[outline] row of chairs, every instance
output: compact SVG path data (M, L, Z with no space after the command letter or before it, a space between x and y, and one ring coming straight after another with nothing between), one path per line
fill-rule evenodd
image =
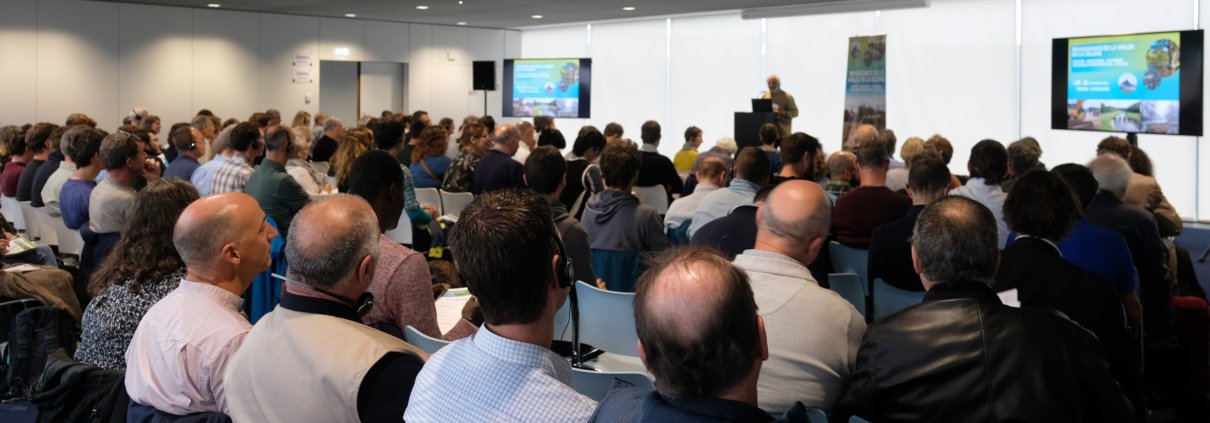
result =
M831 289L853 304L856 309L870 322L895 313L903 309L919 303L923 300L924 292L908 291L891 286L878 277L872 283L868 283L868 251L850 247L831 241L828 246L834 273L828 274L828 281Z
M29 201L19 201L14 197L0 196L0 212L16 229L25 231L30 238L35 238L48 245L57 246L60 254L79 256L83 250L84 242L79 231L67 228L62 218L50 216L45 207L39 208L32 207Z

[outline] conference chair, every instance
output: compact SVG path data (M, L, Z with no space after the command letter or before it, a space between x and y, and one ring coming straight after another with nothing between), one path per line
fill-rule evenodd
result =
M826 414L823 410L816 408L807 408L806 413L807 419L809 423L828 423L828 419Z
M576 283L575 289L578 296L579 316L580 342L614 354L637 357L637 333L635 327L633 308L634 294L600 289L581 281Z
M579 393L599 402L607 395L615 379L623 381L638 388L649 389L654 389L653 381L644 373L636 372L613 372L592 370L573 367L571 386Z
M407 325L405 329L405 341L427 353L432 354L451 343L442 339L432 337L424 334L411 325Z
M0 214L18 230L22 231L26 230L25 220L22 213L20 204L15 197L0 196Z
M41 225L37 218L37 215L29 201L18 202L20 211L23 218L28 236L31 240L40 239L41 237Z
M474 200L474 194L467 192L449 192L441 191L442 207L443 211L442 215L460 216L461 212Z
M855 415L850 417L849 422L850 423L872 423Z
M667 192L661 184L656 186L644 187L637 186L633 188L632 192L639 199L641 203L655 208L660 215L666 215L669 205L668 203Z
M604 280L608 289L612 291L633 292L637 281L643 270L642 258L638 252L613 251L598 249L592 249L590 253L593 268L598 278Z
M866 303L866 297L864 291L864 284L858 275L851 273L830 273L828 279L830 289L836 292L843 298L851 303L862 316L868 318Z
M415 190L416 200L422 205L430 205L437 209L437 214L433 217L438 217L443 215L442 199L439 190L436 188L416 188Z
M893 314L903 309L922 302L925 292L923 291L910 291L901 289L890 285L880 278L876 278L873 283L872 295L874 320Z
M554 320L553 341L564 341L571 342L573 339L573 330L571 322L570 306L571 302L569 298L556 313Z
M58 247L60 243L57 234L52 225L53 218L48 214L46 207L39 208L33 208L33 210L39 225L39 232L44 244Z
M869 251L843 245L835 241L830 241L828 247L830 256L833 266L833 272L838 273L854 273L863 281L867 281L868 269L868 261Z
M46 219L49 226L54 233L58 242L59 251L60 255L72 255L80 258L83 250L84 242L79 231L70 229L66 227L65 223L61 217L51 217L47 214Z
M400 244L409 246L413 244L413 227L410 220L405 212L400 218L396 228L388 231L385 233L388 238Z

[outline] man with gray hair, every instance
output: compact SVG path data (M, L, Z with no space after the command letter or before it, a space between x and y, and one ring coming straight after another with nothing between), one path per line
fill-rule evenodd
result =
M128 365L125 375L126 388L133 403L131 413L155 413L151 409L178 416L202 412L229 412L223 373L231 357L240 347L252 325L242 313L243 295L254 279L270 265L270 241L278 234L265 220L265 215L252 197L239 193L228 193L197 200L183 211L173 230L173 243L186 266L186 273L179 286L149 309L140 322L125 353Z
M838 416L855 415L870 421L1134 421L1133 409L1108 370L1104 349L1092 334L1053 309L1006 306L990 287L1000 260L996 219L989 209L975 201L964 197L950 196L935 201L922 211L916 223L912 243L913 264L927 292L923 302L870 324L857 355L857 368L847 382L845 395L831 414Z
M855 367L856 352L866 328L865 320L851 304L829 289L823 288L807 268L826 244L831 218L831 206L826 194L815 182L800 180L785 181L772 191L757 213L756 246L735 257L734 265L747 272L768 336L768 359L762 368L758 387L760 407L767 411L783 412L800 400L808 407L830 410L842 393L844 381Z
M504 124L497 127L494 134L493 145L475 167L473 178L473 193L477 195L487 192L510 188L525 188L524 173L524 165L513 160L512 156L519 150L522 134L516 126Z
M1138 277L1139 297L1143 310L1145 372L1149 385L1162 386L1154 382L1172 378L1177 370L1166 367L1176 360L1164 357L1173 353L1172 348L1168 347L1177 343L1175 323L1176 314L1172 304L1172 280L1168 270L1167 249L1163 246L1155 217L1143 207L1124 201L1133 173L1129 165L1122 157L1112 154L1101 154L1089 164L1089 168L1101 189L1085 210L1084 216L1090 223L1112 230L1126 239Z
M338 194L303 208L295 217L285 250L290 267L280 305L257 322L232 360L224 375L231 418L235 421L401 421L415 379L428 355L395 337L362 324L360 319L373 307L373 296L366 292L373 278L378 252L378 221L372 208L360 197Z
M779 135L779 139L783 139L792 133L792 120L798 116L799 112L793 96L782 90L780 76L773 74L768 76L766 81L768 90L762 93L761 98L771 100L773 105L773 112L776 118Z
M310 153L310 161L318 163L327 163L335 152L338 146L339 141L344 138L345 129L341 120L335 117L328 117L323 124L323 134L312 145ZM324 170L326 173L326 166Z

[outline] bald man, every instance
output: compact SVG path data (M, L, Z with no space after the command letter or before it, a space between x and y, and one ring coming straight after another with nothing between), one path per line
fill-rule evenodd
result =
M177 288L150 308L139 324L126 353L127 366L125 384L133 405L131 414L148 415L166 413L178 416L202 412L229 412L223 373L229 360L240 347L251 326L242 314L243 294L255 277L270 266L270 240L278 234L265 220L265 215L252 197L241 193L227 193L197 200L183 211L173 230L173 242L186 266L187 273Z
M427 355L398 338L365 325L359 320L373 308L373 295L366 292L373 278L378 252L379 222L371 206L358 196L337 194L304 207L294 219L294 230L289 233L285 253L290 265L285 291L279 306L257 322L224 374L229 390L230 416L235 421L264 422L314 422L401 421L413 384Z
M877 128L870 124L862 124L854 131L849 143L845 146L847 150L852 150L878 138L879 132Z
M814 181L792 180L783 183L773 190L757 213L757 232L755 248L747 250L735 258L734 265L747 272L752 281L752 288L769 336L769 359L762 369L759 386L760 407L767 411L785 410L800 400L808 407L829 410L843 392L845 379L855 367L856 352L866 328L864 319L851 304L829 289L822 288L807 267L824 247L831 219L831 206L826 194Z
M768 77L766 81L769 90L762 93L762 99L772 100L773 106L773 111L776 116L777 128L778 126L779 139L783 139L792 134L792 119L798 116L799 112L793 96L781 89L781 83L779 75L773 74Z
M672 421L679 422L741 421L745 422L774 421L770 414L758 407L758 378L762 377L762 364L770 357L763 317L758 315L753 290L745 274L710 250L697 248L683 248L661 255L640 280L634 302L640 359L655 379L656 391L630 387L613 391L604 399L590 422ZM786 421L807 421L803 404L798 402L788 411L779 408L775 413Z

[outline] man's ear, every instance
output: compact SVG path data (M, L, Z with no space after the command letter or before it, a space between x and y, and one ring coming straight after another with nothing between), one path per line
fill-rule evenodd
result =
M551 259L551 289L563 289L559 286L558 277L558 266L559 254L554 254Z
M759 231L763 217L765 206L763 204L757 208L755 215L755 220L756 226Z
M758 315L756 317L759 332L760 354L761 361L766 361L769 357L769 353L765 323L762 316Z
M359 264L357 272L358 272L358 282L367 287L372 282L375 271L375 261L374 257L370 255L366 255Z
M920 260L915 247L913 245L911 248L911 256L913 268L917 274L921 274L923 270Z
M220 251L220 256L227 263L237 266L241 263L241 255L235 243L228 243L223 245Z

